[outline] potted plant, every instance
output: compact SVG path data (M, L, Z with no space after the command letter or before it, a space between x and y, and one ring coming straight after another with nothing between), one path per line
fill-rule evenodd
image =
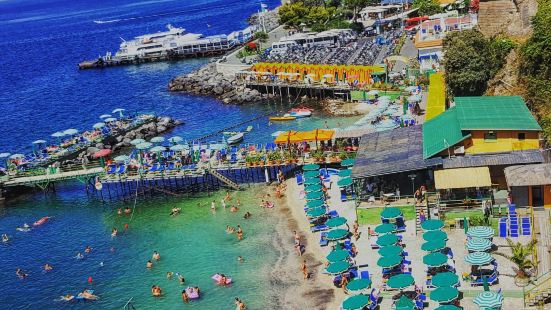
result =
M537 262L533 260L533 257L532 257L537 240L531 240L528 244L523 244L520 242L515 242L508 238L505 238L511 250L511 255L499 252L494 253L507 259L515 265L517 266L512 269L516 272L515 279L515 284L520 287L527 286L530 282L530 276L534 274L537 267Z
M317 150L312 153L312 157L314 158L316 162L321 162L325 161L325 159L324 154L322 150Z
M284 159L284 163L287 165L291 163L293 161L293 157L290 151L285 151L283 154Z

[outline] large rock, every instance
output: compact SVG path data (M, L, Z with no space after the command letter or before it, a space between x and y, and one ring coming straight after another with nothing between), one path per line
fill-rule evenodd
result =
M86 151L87 156L88 155L92 155L100 150L99 148L93 147L88 147Z

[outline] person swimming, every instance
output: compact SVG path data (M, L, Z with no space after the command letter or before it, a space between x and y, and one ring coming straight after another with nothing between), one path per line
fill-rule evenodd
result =
M153 260L158 261L161 259L160 254L156 251L154 251L152 257Z
M84 252L88 254L89 253L93 250L92 249L90 246L86 246L85 251Z
M168 280L172 280L173 276L173 272L168 271L166 276Z
M162 296L162 291L160 287L156 285L153 285L151 290L152 292L153 297L158 297Z
M237 259L237 261L241 263L244 262L244 258L242 256L238 256Z
M26 279L24 278L28 277L28 273L27 275L21 268L17 268L16 271L16 275L21 279Z
M238 211L238 208L234 205L232 205L230 209L231 210L229 211L234 213Z
M185 279L183 275L179 273L176 273L176 274L178 278L178 280L180 284L184 284L185 283Z
M248 219L253 215L251 213L247 211L244 215L243 217L244 219Z
M226 233L230 234L235 232L235 229L232 227L228 225L227 225L226 229Z
M148 269L152 269L153 267L153 262L152 264L151 260L148 260L146 264L146 268Z
M183 302L185 303L189 303L189 297L187 293L186 289L183 289L181 294Z
M181 208L172 208L170 214L170 216L176 216L180 214L181 210Z
M118 232L117 228L113 227L111 235L113 237L117 236Z
M238 240L242 240L243 238L243 231L240 225L237 225L237 236Z
M88 290L84 290L84 291L78 294L78 297L85 298L83 299L90 300L98 300L99 298L99 296L92 294L92 292Z
M2 234L2 242L7 243L9 240L9 238L7 234Z
M218 283L220 285L227 285L227 278L224 274L220 274L220 277Z
M79 252L78 251L75 257L76 259L80 259L79 260L84 258L84 255Z
M132 211L130 207L125 207L124 212L126 215L132 214L131 213Z
M62 297L61 295L59 300L62 301L70 301L74 300L75 296L70 294L68 294L63 296Z
M45 272L46 271L47 273L47 271L51 271L53 268L50 264L46 263L43 268Z
M122 215L123 213L122 209L120 207L117 211L118 216L119 215Z
M20 231L27 232L31 230L30 226L26 223L23 224L25 225L16 228L16 230Z

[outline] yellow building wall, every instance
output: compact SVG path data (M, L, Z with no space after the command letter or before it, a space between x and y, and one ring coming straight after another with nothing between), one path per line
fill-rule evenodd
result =
M466 140L464 143L465 147L465 153L470 154L488 153L497 152L505 152L521 150L539 149L538 132L532 131L494 131L497 135L497 139L492 141L488 141L484 139L484 134L489 132L487 131L471 131L471 138ZM518 140L518 133L525 133L525 140Z

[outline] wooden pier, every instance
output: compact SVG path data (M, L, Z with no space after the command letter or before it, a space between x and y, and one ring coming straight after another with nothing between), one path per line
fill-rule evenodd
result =
M324 98L337 99L342 99L346 101L350 100L351 96L350 94L351 88L346 86L332 85L297 83L268 82L250 81L246 81L244 85L248 88L253 89L265 94L271 94L275 96L291 98L299 98L305 96L311 98L326 99Z

